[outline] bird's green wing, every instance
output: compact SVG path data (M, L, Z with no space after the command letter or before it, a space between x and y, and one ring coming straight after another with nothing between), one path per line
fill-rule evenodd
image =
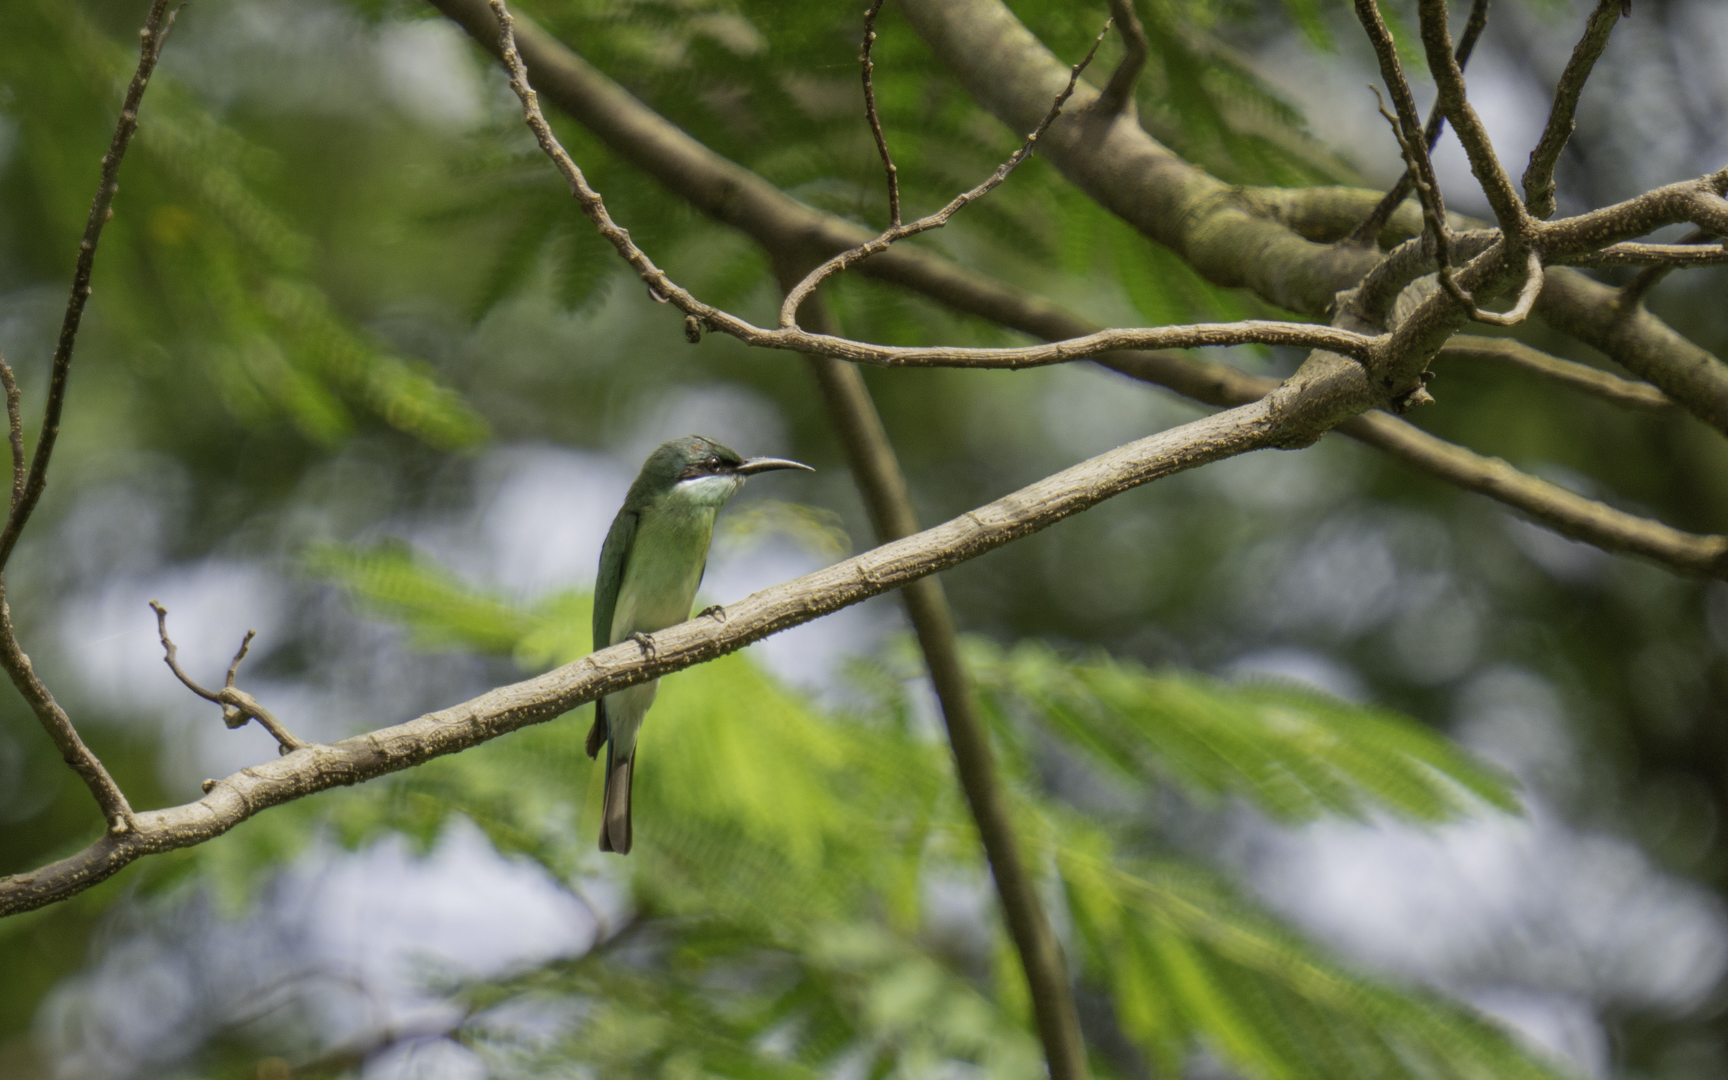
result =
M633 540L640 516L636 510L626 508L618 513L604 542L593 596L593 649L597 651L610 645L611 627Z
M593 598L593 650L597 651L610 645L610 631L639 515L635 510L624 509L616 516L603 545ZM596 718L586 740L585 749L589 757L595 757L610 735L604 697L596 701Z

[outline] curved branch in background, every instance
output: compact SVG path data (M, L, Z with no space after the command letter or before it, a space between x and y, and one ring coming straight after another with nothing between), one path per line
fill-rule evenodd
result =
M1258 402L1164 431L1092 458L940 525L727 605L725 622L701 617L655 633L652 653L628 641L526 681L493 690L460 705L333 744L314 744L216 781L202 800L181 806L135 814L132 830L106 835L80 853L31 872L0 879L0 918L68 898L108 878L139 857L207 842L262 810L335 787L351 785L462 750L522 727L550 720L584 703L740 649L749 644L982 555L1136 487L1210 462L1274 445L1285 438L1268 403Z
M1537 299L1534 312L1551 326L1600 351L1634 375L1654 385L1703 422L1728 435L1728 365L1690 341L1638 304L1624 310L1618 303L1618 291L1567 267L1548 267L1544 289Z
M1677 408L1675 402L1649 383L1624 379L1597 368L1552 356L1511 338L1459 334L1454 336L1440 352L1438 360L1488 361L1532 372L1619 406L1656 410L1671 410Z
M1597 6L1588 19L1585 30L1558 82L1551 111L1542 136L1532 151L1527 169L1522 179L1529 214L1538 219L1547 219L1556 209L1554 173L1560 156L1575 129L1575 115L1578 101L1595 63L1605 49L1614 26L1623 15L1622 0L1598 0Z
M1621 511L1520 471L1499 458L1487 458L1437 438L1383 413L1366 413L1340 425L1337 429L1454 485L1486 495L1519 510L1553 530L1608 551L1645 556L1692 575L1728 578L1728 536L1690 534L1658 522Z
M900 591L927 665L953 749L956 770L991 867L1006 924L1022 964L1052 1080L1079 1080L1089 1074L1067 964L1022 857L990 744L959 649L954 618L939 579L934 575L906 584ZM920 528L900 464L858 366L828 357L810 354L807 359L881 543L915 534ZM811 320L821 326L831 321L818 296L811 303Z

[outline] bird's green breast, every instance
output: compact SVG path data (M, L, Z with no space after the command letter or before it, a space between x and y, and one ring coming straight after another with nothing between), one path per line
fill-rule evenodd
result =
M616 644L635 632L648 633L688 620L703 571L720 502L686 497L689 493L673 491L643 509L631 544L611 626L609 644Z

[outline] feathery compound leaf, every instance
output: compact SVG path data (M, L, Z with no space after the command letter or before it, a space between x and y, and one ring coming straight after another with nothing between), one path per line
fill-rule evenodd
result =
M1163 862L1128 869L1108 858L1108 842L1082 824L1065 833L1076 840L1056 855L1088 966L1112 987L1123 1031L1172 1076L1196 1036L1251 1077L1302 1080L1432 1080L1559 1080L1563 1073L1523 1051L1505 1031L1469 1010L1428 992L1396 989L1349 972L1209 873L1191 865Z
M303 557L308 573L341 586L368 610L408 628L417 647L436 649L465 648L488 653L509 653L535 627L528 615L503 600L473 590L445 568L398 542L381 544L364 551L333 544L317 545Z
M1353 705L1301 686L1266 682L1234 686L1188 673L1151 673L1136 664L1108 659L1066 663L1046 646L1028 643L1005 655L977 647L980 682L987 691L1025 704L1060 736L1113 769L1133 777L1160 773L1198 793L1243 795L1274 816L1295 821L1327 813L1361 816L1374 805L1417 820L1440 821L1472 809L1473 796L1510 813L1520 809L1509 779L1415 721L1386 710Z

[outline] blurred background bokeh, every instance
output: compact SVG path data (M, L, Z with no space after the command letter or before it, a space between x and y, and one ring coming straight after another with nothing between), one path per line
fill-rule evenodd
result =
M662 439L695 432L818 467L754 483L726 513L703 591L709 602L737 598L869 546L871 529L802 363L712 335L696 347L598 240L534 146L503 79L460 30L423 5L375 0L198 0L173 30L103 243L52 483L7 575L22 643L137 807L194 800L201 783L275 754L255 725L230 732L164 668L147 600L159 599L193 675L215 679L247 628L259 633L241 682L304 738L335 739L450 704L587 650L585 599L606 527L643 455ZM763 642L731 660L666 680L644 771L676 776L682 723L817 732L778 749L865 778L873 739L923 763L807 826L778 821L805 804L753 805L737 838L683 805L704 793L648 789L630 862L595 855L586 710L413 773L271 811L200 850L146 861L72 902L0 922L0 1078L780 1075L826 1030L817 1075L1035 1076L1038 1053L1010 991L989 887L947 778L934 710L891 596ZM1106 770L1003 706L1020 785L1062 813L1108 822L1123 849L1204 867L1376 985L1439 990L1510 1026L1538 1057L1582 1078L1728 1075L1728 589L1568 541L1339 438L1300 452L1264 452L1159 482L946 574L948 592L984 670L1039 642L1054 656L1198 672L1224 687L1273 676L1410 716L1518 778L1523 814L1480 806L1436 824L1385 810L1281 816L1247 797ZM534 0L522 9L684 129L814 206L881 225L881 173L859 112L856 3L755 0ZM1373 62L1342 3L1157 0L1141 6L1158 42L1139 102L1147 129L1199 165L1242 183L1390 185L1399 161L1367 89ZM134 0L9 0L0 7L0 345L37 411L76 247L145 6ZM866 371L926 522L942 520L1110 447L1201 414L1167 393L1079 364L1026 372ZM1718 435L1682 416L1629 413L1520 374L1461 364L1438 369L1420 426L1575 489L1694 531L1728 531L1728 456ZM1728 7L1713 0L1636 0L1585 96L1559 179L1563 213L1720 168L1728 151ZM1114 326L1263 315L1264 302L1208 285L1034 161L928 244ZM988 173L1013 147L890 8L882 22L876 81L911 211L927 210ZM638 241L698 295L763 322L778 300L762 254L555 117L573 154ZM1471 89L1506 162L1522 165L1588 4L1501 0L1471 69ZM86 844L99 826L88 797L15 694L0 695L0 874L27 870ZM831 300L848 335L891 342L1006 343L1015 336L878 283L841 278ZM1203 1039L1161 1060L1096 986L1082 998L1101 1069L1119 1076L1268 1074L1250 1053ZM923 805L936 838L870 880L874 899L791 889L873 859L867 798ZM1694 341L1728 355L1728 274L1702 269L1669 277L1650 305ZM1104 21L1105 4L1020 0L1010 5L1060 56L1077 57ZM1482 211L1450 134L1438 163L1453 208ZM1293 371L1295 354L1240 348L1222 358L1266 374ZM1535 325L1524 339L1588 363L1603 359ZM801 945L738 942L783 920ZM1051 889L1056 920L1078 952L1068 894Z

